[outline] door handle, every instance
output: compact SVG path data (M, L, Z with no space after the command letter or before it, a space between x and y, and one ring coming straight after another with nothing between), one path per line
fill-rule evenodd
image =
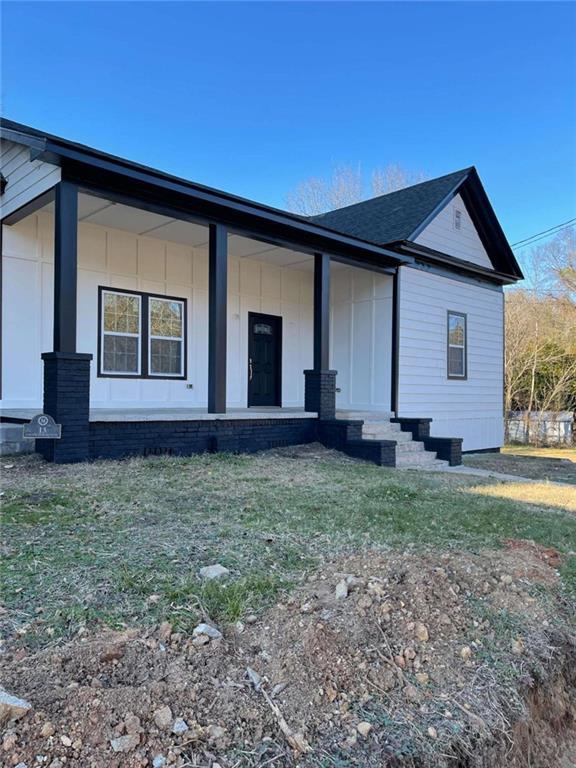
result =
M252 381L253 375L253 371L252 358L249 358L249 381Z

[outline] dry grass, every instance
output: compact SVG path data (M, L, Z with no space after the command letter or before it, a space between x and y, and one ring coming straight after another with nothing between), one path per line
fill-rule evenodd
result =
M543 481L551 481L572 484L576 484L576 449L534 448L530 446L506 446L501 453L471 454L464 456L464 465L501 473Z
M2 599L10 614L3 616L7 635L34 622L27 638L40 645L75 634L79 627L102 623L116 627L149 624L169 618L185 631L201 614L200 606L208 601L216 617L235 618L262 609L305 576L311 566L327 558L371 548L470 551L501 546L506 539L528 539L567 553L576 550L576 519L550 494L544 499L518 499L503 486L460 475L398 472L351 460L320 448L311 447L250 456L206 455L189 458L158 458L64 466L49 465L32 456L11 460L12 468L3 472L3 524ZM205 595L196 575L199 567L219 561L234 573L235 591ZM570 583L575 574L566 562ZM483 491L494 486L500 495Z
M501 451L507 455L540 457L538 458L560 459L567 460L576 463L576 448L565 448L543 447L516 445L507 445Z
M497 483L472 487L469 492L482 495L513 500L546 507L554 507L576 513L576 488L565 485L549 483L520 483L508 482L506 483Z

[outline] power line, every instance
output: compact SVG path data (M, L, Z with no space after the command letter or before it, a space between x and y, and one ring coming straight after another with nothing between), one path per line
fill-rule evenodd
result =
M528 242L526 242L518 247L512 246L513 250L521 250L532 245L540 240L548 238L552 234L557 234L571 227L571 224L567 224L569 225L564 226L557 230L552 233L548 233L542 234L538 237L534 236L534 239L532 239Z
M556 225L548 229L516 242L511 246L513 247L517 246L532 240L542 235L545 235L552 232L557 229L561 228L576 222L576 217L565 222Z

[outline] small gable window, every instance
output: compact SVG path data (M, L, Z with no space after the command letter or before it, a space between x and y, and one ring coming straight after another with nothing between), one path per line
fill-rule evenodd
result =
M447 375L449 379L467 379L467 316L462 313L448 311L447 316Z
M461 230L462 222L462 211L459 209L454 208L454 217L453 222L455 231L456 230Z

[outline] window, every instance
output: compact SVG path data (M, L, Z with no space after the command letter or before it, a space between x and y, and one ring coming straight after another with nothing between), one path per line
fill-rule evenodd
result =
M140 371L140 350L141 334L140 329L141 297L136 295L103 291L101 295L102 335L102 354L101 369L103 373L138 375Z
M454 209L454 229L457 230L461 230L462 218L462 214L461 210L458 209Z
M448 311L447 348L447 372L448 378L466 379L467 375L467 318L465 314Z
M186 378L186 345L185 340L186 318L186 301L182 299L113 289L100 288L99 297L100 329L99 362L99 376L155 378Z
M150 297L149 302L149 374L154 375L183 376L183 331L183 301Z

